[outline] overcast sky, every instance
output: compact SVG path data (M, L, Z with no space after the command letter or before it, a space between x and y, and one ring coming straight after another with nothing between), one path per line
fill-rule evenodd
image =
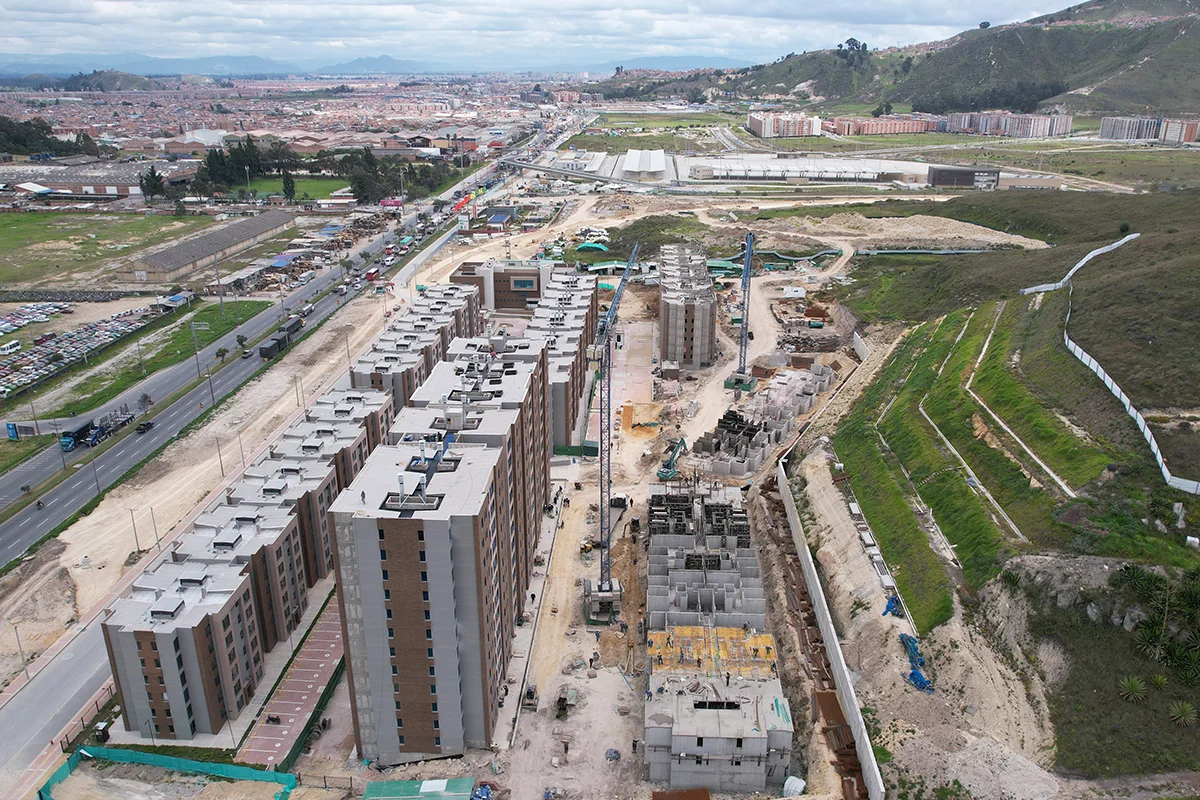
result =
M986 20L998 24L1054 11L1067 2L1040 5L1046 0L843 0L827 3L798 0L609 0L466 0L414 3L311 0L0 0L0 53L141 53L154 56L256 55L309 64L382 54L467 68L515 68L556 63L602 63L641 56L717 54L762 64L788 52L828 48L852 35L875 48L940 39Z

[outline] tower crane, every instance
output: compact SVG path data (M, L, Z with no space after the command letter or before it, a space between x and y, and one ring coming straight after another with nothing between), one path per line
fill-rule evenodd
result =
M751 269L754 235L748 231L745 242L745 257L741 282L742 303L738 366L735 377L742 382L747 381L747 357L749 326L749 302Z
M584 584L592 618L600 618L597 609L602 605L608 605L611 614L619 609L620 591L619 581L614 581L611 572L611 439L612 416L611 393L612 340L619 305L637 257L640 243L635 243L606 314L601 320L597 337L600 365L600 432L599 436L600 484L599 520L600 528L600 576L593 592L590 585Z

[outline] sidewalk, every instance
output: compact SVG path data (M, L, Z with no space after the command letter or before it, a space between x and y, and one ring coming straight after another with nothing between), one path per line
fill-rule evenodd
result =
M564 468L558 468L559 476L553 476L556 470L552 469L551 491L562 489L562 493L555 505L553 516L543 518L536 552L545 556L545 563L534 568L528 591L535 596L535 600L525 608L533 614L532 622L516 627L513 642L513 654L507 669L505 685L513 687L504 700L504 705L499 711L494 731L493 747L502 750L510 749L514 740L521 707L521 701L527 680L531 652L540 619L548 570L552 560L563 508L562 499L568 495L569 478L563 476Z

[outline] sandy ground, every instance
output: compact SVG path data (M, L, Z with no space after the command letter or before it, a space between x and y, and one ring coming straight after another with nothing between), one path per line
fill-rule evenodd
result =
M197 775L187 775L151 767L103 762L90 762L83 764L53 791L53 800L272 800L281 787L276 783L244 781L225 781ZM349 796L349 792L307 788L291 792L291 800L339 800Z
M383 326L382 306L375 298L357 298L312 336L299 344L263 375L246 385L201 428L173 443L129 481L109 493L95 511L59 535L62 548L42 548L30 562L19 592L8 591L0 583L0 616L10 615L19 620L23 646L27 638L39 653L60 636L66 624L104 598L123 575L135 550L134 521L141 550L154 548L155 527L163 537L222 480L221 459L227 471L235 469L244 450L247 460L297 408L297 391L301 382L308 397L344 369L347 335L352 354L364 348ZM12 634L0 628L0 673L6 683L20 667ZM60 577L63 567L69 576L64 586ZM28 590L30 586L47 588L46 592Z
M154 298L147 296L124 297L115 301L75 303L71 314L61 314L51 317L49 322L31 324L21 329L14 337L33 338L48 332L60 333L78 328L89 323L108 318L114 313L139 308L147 305ZM23 303L0 303L0 315L15 311L27 304Z
M903 678L908 663L897 640L899 633L913 633L909 623L880 615L887 598L860 544L844 497L832 482L826 450L815 447L802 462L808 506L815 520L807 532L828 581L826 592L836 619L844 633L842 646L848 664L860 677L856 687L861 705L873 707L881 730L879 741L895 755L895 763L884 770L894 778L899 770L908 770L936 784L958 778L977 798L1042 798L1054 795L1059 783L1046 769L1053 762L1053 738L1043 689L1036 679L1026 685L976 628L964 622L960 608L950 621L922 639L921 648L938 691L928 696L915 691Z

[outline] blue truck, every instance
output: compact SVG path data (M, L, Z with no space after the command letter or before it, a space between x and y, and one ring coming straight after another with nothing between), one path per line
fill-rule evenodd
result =
M89 419L85 422L77 424L75 427L64 431L60 438L60 446L63 452L68 452L73 451L80 443L84 443L87 439L93 427L93 421Z

